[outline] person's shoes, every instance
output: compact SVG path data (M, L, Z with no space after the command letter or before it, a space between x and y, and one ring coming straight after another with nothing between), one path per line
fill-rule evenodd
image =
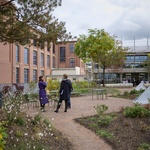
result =
M58 113L58 110L53 111L57 113Z
M67 112L67 110L64 110L64 112Z
M47 111L43 109L40 111L45 112Z

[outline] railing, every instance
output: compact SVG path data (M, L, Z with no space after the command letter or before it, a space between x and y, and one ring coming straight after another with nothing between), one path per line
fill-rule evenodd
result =
M30 91L29 84L27 83L23 84L25 83L17 83L17 87L14 83L10 84L12 83L8 83L4 84L0 84L0 92L1 92L5 89L7 93L7 89L8 90L13 93L14 91L15 93L15 91L20 89L20 91L23 87L23 93L29 93ZM34 90L34 93L38 93L38 84L37 86Z

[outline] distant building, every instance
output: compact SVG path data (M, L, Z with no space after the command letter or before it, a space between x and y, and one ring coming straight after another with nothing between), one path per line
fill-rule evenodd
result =
M77 41L68 41L64 42L58 42L55 46L56 57L56 61L55 68L52 68L52 73L49 75L47 75L47 78L58 79L62 78L62 74L68 74L72 81L73 80L87 80L86 72L85 67L85 65L80 58L76 55L75 56L74 50L74 46L76 42Z
M150 81L147 70L146 69L145 70L146 66L144 66L144 62L148 60L148 55L150 52L150 50L148 46L142 47L144 46L140 46L136 47L129 47L129 49L127 53L126 54L126 59L123 67L115 71L108 68L107 70L106 68L105 81L107 83L120 83L124 82L124 83L128 82L131 83L135 82L136 85L140 83L142 81ZM102 68L100 74L97 73L98 68L94 67L94 75L100 80L102 80L103 75L102 72Z

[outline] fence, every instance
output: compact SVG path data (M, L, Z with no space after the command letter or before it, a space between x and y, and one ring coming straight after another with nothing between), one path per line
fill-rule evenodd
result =
M4 90L8 91L6 90L8 90L13 93L18 90L19 90L20 87L20 90L24 90L21 92L25 93L29 93L30 92L30 88L28 83L23 84L25 83L17 83L17 85L8 83L4 84L0 84L0 92L2 92ZM36 93L38 93L38 85L37 85L33 92ZM21 89L22 88L24 89Z

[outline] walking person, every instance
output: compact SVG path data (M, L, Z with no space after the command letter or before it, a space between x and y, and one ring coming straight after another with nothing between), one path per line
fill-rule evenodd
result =
M71 103L70 96L71 98L71 93L73 90L72 83L70 79L68 79L70 82L71 86L71 90L68 101L68 108L71 108Z
M65 108L64 112L67 112L68 104L68 100L70 100L70 94L72 89L72 85L70 80L68 78L67 74L64 74L63 77L63 79L62 79L59 92L60 96L57 106L56 110L55 111L57 114L58 112L58 111L61 105L63 100L65 100Z
M41 110L43 112L45 112L45 104L48 103L49 103L47 93L46 95L46 90L45 89L47 85L45 81L44 82L44 78L45 77L41 76L39 78L39 84L38 82L39 90L39 95Z

